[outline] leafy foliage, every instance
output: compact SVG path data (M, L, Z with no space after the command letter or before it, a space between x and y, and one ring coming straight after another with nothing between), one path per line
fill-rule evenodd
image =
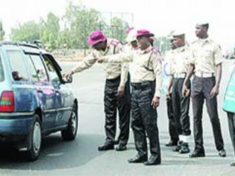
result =
M82 49L87 48L87 38L92 31L97 30L101 30L109 37L115 38L119 40L124 41L126 36L124 32L128 26L126 22L119 18L115 17L110 20L110 24L107 24L102 18L100 12L94 9L89 9L82 5L75 5L70 2L66 8L64 16L61 18L50 12L48 14L46 20L42 19L37 23L33 21L27 22L16 27L12 29L11 34L11 39L15 41L27 41L25 42L41 41L46 47L48 49L52 50L56 48L77 48Z
M0 20L0 41L2 41L4 37L5 33L5 31L3 29L2 22Z

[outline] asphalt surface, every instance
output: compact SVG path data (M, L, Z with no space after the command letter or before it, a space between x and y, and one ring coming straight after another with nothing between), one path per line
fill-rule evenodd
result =
M43 141L42 152L40 158L34 162L26 162L23 154L4 147L0 151L0 176L10 176L14 175L23 176L27 175L44 176L61 176L65 175L70 176L85 176L89 175L96 176L148 176L154 175L165 176L231 176L235 174L235 168L230 167L230 163L235 161L235 159L229 134L226 114L222 109L223 97L232 63L230 62L225 62L224 67L220 93L218 99L219 107L218 107L227 156L226 158L220 158L215 148L211 125L205 107L204 108L203 124L204 130L204 138L206 158L190 159L187 154L179 154L172 151L173 148L164 147L169 140L168 129L168 122L166 110L166 104L164 96L161 99L161 104L158 110L158 122L162 155L162 164L157 166L148 167L141 164L130 164L126 161L136 154L132 132L131 130L130 140L128 146L128 150L121 152L113 150L105 152L99 152L96 147L103 143L105 138L104 131L103 92L105 76L101 66L97 65L90 69L81 73L75 74L72 86L79 101L79 126L78 135L75 141L71 142L63 142L61 138L60 133L56 133L47 137ZM77 63L62 63L65 72ZM193 151L193 137L191 137L190 143L190 147ZM192 114L190 111L191 125L192 130Z

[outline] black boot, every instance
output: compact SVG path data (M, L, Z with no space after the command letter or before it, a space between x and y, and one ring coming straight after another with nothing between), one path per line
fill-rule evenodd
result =
M185 143L183 142L179 151L179 153L183 154L191 152L190 151L188 143Z
M205 152L203 148L201 149L195 149L192 154L189 155L190 158L201 157L205 157Z
M139 163L147 161L147 155L143 155L141 156L137 154L136 156L128 160L129 163Z
M182 141L178 141L178 143L175 149L173 149L173 151L178 152L179 152L180 148L181 150Z
M170 141L166 144L164 145L168 147L177 146L178 141L177 143L177 141L171 141L173 140Z
M161 164L161 160L160 157L155 156L151 155L149 159L147 160L149 161L144 162L144 165L149 166L153 165L157 165Z
M114 149L114 145L112 144L105 144L103 145L102 145L98 147L98 151L103 151L110 150Z

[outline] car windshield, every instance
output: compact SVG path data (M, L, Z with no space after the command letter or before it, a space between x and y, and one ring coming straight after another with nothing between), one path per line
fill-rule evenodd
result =
M0 81L1 83L4 79L3 68L2 62L0 57Z

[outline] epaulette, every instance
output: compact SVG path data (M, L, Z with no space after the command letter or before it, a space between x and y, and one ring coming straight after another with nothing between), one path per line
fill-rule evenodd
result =
M118 40L112 39L110 45L113 45L115 47L119 45L117 44L121 44L120 43Z
M155 47L153 47L152 49L151 47L151 51L154 55L155 54L161 53L160 52L159 48Z
M118 40L112 39L110 43L111 46L113 46L113 54L116 54L116 48L120 49L120 44L121 44Z

